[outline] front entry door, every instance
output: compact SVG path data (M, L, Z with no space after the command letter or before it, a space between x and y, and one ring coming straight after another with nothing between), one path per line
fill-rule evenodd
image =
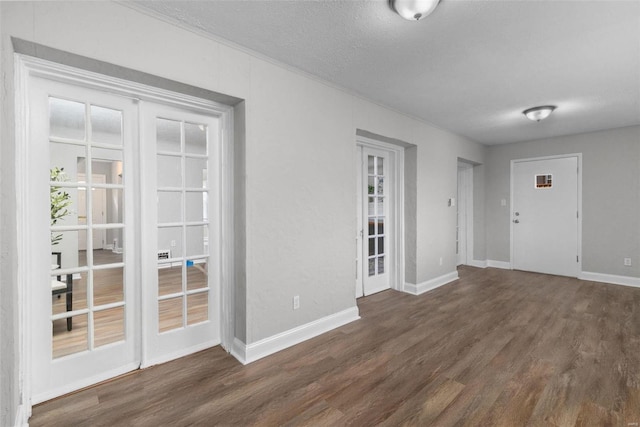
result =
M512 264L514 269L574 277L578 275L579 252L578 243L578 157L565 157L549 159L513 162L512 177L513 186L512 191L513 208L512 213Z
M392 212L390 205L394 200L390 192L393 187L390 182L393 175L390 152L365 146L361 148L360 198L360 202L361 246L360 263L361 267L358 272L361 276L361 289L356 289L357 296L369 295L390 288L390 265L393 258L391 252L391 229L390 212Z

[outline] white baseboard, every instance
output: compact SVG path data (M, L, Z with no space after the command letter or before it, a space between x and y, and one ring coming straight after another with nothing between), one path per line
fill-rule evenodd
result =
M359 307L355 306L334 314L269 337L247 345L237 339L234 340L230 353L243 364L248 364L272 354L310 339L351 322L360 319L358 308Z
M468 263L469 266L481 268L486 268L487 266L487 261L485 260L473 260Z
M490 260L472 260L468 265L475 267L481 268L485 268L489 267L494 268L511 270L512 268L511 263L509 262Z
M612 284L628 286L635 287L640 287L640 278L607 274L588 272L583 272L579 273L578 278L582 280L592 281Z
M486 263L487 267L491 267L494 268L511 270L512 268L511 263L509 262L491 260L487 260Z
M439 287L456 280L459 278L457 270L443 275L418 284L405 283L404 290L406 292L413 295L419 295Z

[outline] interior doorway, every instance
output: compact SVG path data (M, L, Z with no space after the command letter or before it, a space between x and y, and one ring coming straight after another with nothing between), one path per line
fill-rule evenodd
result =
M511 250L512 268L519 270L532 271L550 274L577 277L581 266L580 243L581 216L580 211L580 167L581 155L573 155L533 159L512 160L511 179L512 185Z
M360 137L357 142L356 181L357 221L356 250L356 285L355 293L357 298L389 289L401 289L404 281L402 221L403 179L403 148Z
M468 265L472 263L473 259L473 164L458 159L457 180L457 199L456 210L457 214L456 237L456 245L457 265Z
M17 66L22 78L18 93L24 130L30 141L19 141L24 150L18 157L22 189L20 203L24 208L18 227L24 238L20 249L19 288L24 289L20 307L22 345L20 355L27 406L41 402L135 369L176 358L227 341L234 326L221 312L232 313L229 289L224 289L233 261L229 243L223 246L223 237L232 234L230 192L221 184L230 182L233 151L229 149L230 108L207 101L120 81L45 61L18 57Z

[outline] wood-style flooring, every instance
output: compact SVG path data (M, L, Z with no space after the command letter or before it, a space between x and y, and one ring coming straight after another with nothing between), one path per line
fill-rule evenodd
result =
M640 422L640 289L532 273L464 267L459 270L461 279L417 297L389 290L357 301L362 319L244 367L219 347L131 374L34 407L30 426L141 426L234 425L393 426L638 426Z

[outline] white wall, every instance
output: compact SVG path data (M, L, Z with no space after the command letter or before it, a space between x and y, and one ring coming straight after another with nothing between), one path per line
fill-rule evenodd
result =
M353 259L355 251L356 208L355 195L355 129L361 129L417 145L417 194L416 279L418 283L455 271L455 209L447 206L448 198L455 197L458 156L481 164L484 160L484 147L329 86L305 75L171 25L118 4L101 2L1 2L2 17L3 74L12 72L12 62L10 36L244 99L245 137L243 149L244 160L243 201L236 201L236 207L243 207L246 216L243 229L235 233L244 237L244 247L235 253L244 256L243 288L235 296L246 299L235 303L246 311L236 335L248 344L355 306ZM11 176L13 153L11 130L2 130L2 177ZM12 198L2 199L10 204L7 220L3 210L2 247L15 245L15 233L10 230L16 219ZM15 306L14 281L3 281L2 286L9 298L2 301L2 307ZM2 397L11 401L7 408L15 407L16 390L3 380L15 376L3 376ZM10 123L14 107L11 96L3 98L2 119ZM2 360L8 357L9 371L14 372L16 360L9 354L16 346L2 346ZM3 261L3 276L15 275L14 264ZM14 182L2 180L3 196L12 190ZM293 295L300 295L300 310L292 311ZM4 91L13 94L12 79L5 79ZM15 315L9 312L8 321L15 325ZM8 342L17 336L5 331Z
M582 153L583 199L582 219L583 223L582 248L582 269L587 272L634 277L640 277L640 126L617 129L514 144L492 146L487 149L486 206L487 258L491 260L510 262L510 208L500 206L500 199L510 199L510 160L573 153ZM632 267L625 267L622 260L627 257L632 258Z

